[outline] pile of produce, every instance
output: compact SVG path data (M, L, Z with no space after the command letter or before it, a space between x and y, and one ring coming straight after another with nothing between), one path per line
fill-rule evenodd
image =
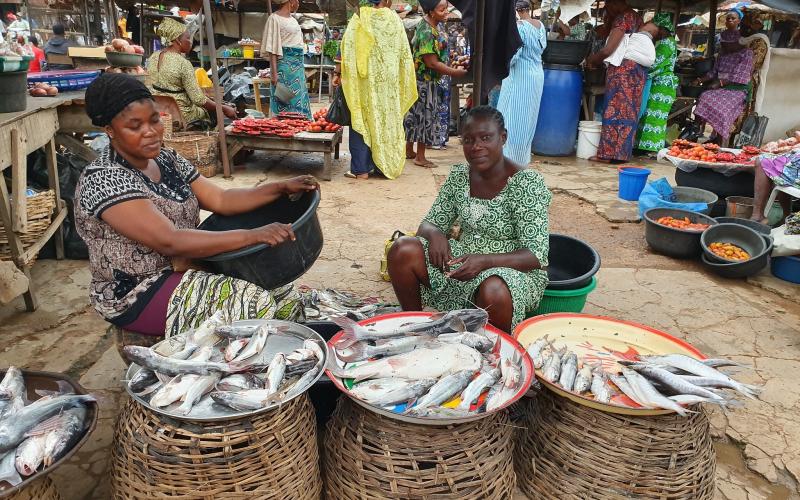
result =
M58 93L58 88L42 82L38 82L29 88L29 94L35 97L56 96Z
M311 122L301 113L283 112L274 117L261 119L247 118L233 121L231 132L235 134L258 136L275 136L285 138L290 138L300 132L307 130Z
M535 369L540 370L543 378L569 392L607 404L623 407L672 410L683 416L691 412L685 407L703 402L726 406L734 402L731 396L721 393L721 389L729 389L753 399L761 391L757 387L740 383L716 368L727 366L743 366L735 362L724 359L710 359L700 360L681 354L657 355L640 355L634 360L619 358L609 372L600 365L593 366L581 360L564 345L558 350L546 335L530 344L527 350L532 359Z
M748 252L734 244L723 242L714 242L709 245L710 251L721 258L728 260L741 261L749 260L751 258Z
M238 44L241 46L256 46L260 45L260 42L258 42L252 39L248 38L244 38L240 40L239 40Z
M794 132L793 136L785 139L770 142L762 147L762 151L767 153L778 154L786 153L798 148L800 148L800 130Z
M333 376L341 378L350 395L370 405L415 417L440 418L459 418L484 412L490 412L503 406L520 390L523 383L522 361L518 351L514 351L518 357L501 359L499 348L500 339L492 334L483 333L488 320L486 311L479 309L467 309L435 314L425 321L387 328L375 329L362 326L345 317L333 319L345 332L334 345L335 356L345 365L331 369Z
M699 223L692 223L688 217L685 217L681 219L674 218L670 216L665 216L656 220L657 223L668 227L689 231L694 231L701 232L707 229L710 225Z
M89 423L86 403L96 401L92 395L78 395L71 393L71 388L58 392L37 391L41 397L33 402L27 400L27 390L22 372L12 365L7 371L0 385L0 481L5 481L14 486L22 482L22 477L30 476L45 467L49 467L68 452L81 439Z
M113 39L111 44L105 46L105 52L120 52L124 53L144 55L144 50L142 46L129 44L128 40L122 39Z
M223 407L238 411L251 411L282 403L302 393L314 382L324 367L325 351L321 343L310 339L293 351L276 353L268 363L264 362L264 350L271 336L282 334L281 327L272 326L265 322L258 326L229 324L221 311L181 338L183 347L170 355L163 355L153 348L134 346L124 346L125 355L141 368L128 380L128 387L131 392L143 399L149 398L149 405L177 415L187 415L207 397ZM230 414L229 410L215 410L220 415Z
M712 143L698 144L682 139L676 139L672 144L668 151L668 155L675 158L710 163L732 163L749 165L753 163L755 156L760 155L760 150L751 146L745 146L740 153L735 153L728 151L722 151L718 145Z
M324 132L330 133L331 132L335 132L341 129L341 125L328 122L326 118L327 116L327 109L323 109L313 114L314 121L309 124L306 129L307 132L319 133Z

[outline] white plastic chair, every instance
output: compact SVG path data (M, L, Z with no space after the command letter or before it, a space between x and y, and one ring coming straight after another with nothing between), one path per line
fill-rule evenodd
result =
M772 191L768 199L764 208L764 214L768 214L772 206L776 199L777 195L779 191L786 193L790 196L796 198L800 198L800 188L793 187L789 186L780 186L776 185Z

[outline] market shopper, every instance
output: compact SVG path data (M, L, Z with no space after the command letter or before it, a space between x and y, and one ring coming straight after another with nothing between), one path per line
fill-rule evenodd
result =
M76 226L89 251L92 280L89 293L91 301L98 313L109 322L127 330L153 336L181 333L222 309L233 319L258 317L297 320L304 315L299 295L290 285L269 291L241 280L196 270L181 271L189 259L205 257L258 244L279 245L295 238L290 225L274 223L254 229L213 232L197 230L200 209L227 215L247 212L286 195L319 189L312 176L303 176L247 188L224 189L206 179L186 160L173 151L162 147L163 128L150 91L131 75L106 73L95 80L86 91L86 111L94 125L105 130L111 143L82 173L75 190Z
M342 40L341 57L337 63L333 83L337 86L341 82L351 117L349 136L349 148L351 156L350 170L344 175L351 178L367 179L376 168L387 178L392 179L399 177L405 166L403 117L417 99L417 92L413 61L402 21L391 8L391 0L362 0L359 12L351 17Z
M46 57L44 52L39 46L39 42L36 36L32 36L29 40L31 50L35 58L30 62L29 67L29 72L33 73L42 71L43 64L46 64Z
M497 107L505 119L508 136L503 152L506 157L517 164L525 166L530 163L532 143L536 130L544 80L544 73L542 63L542 54L547 44L547 32L542 23L531 17L531 4L529 0L517 0L516 9L518 17L517 28L523 44L511 60L509 76L503 80Z
M294 95L288 102L282 102L276 98L270 99L270 107L273 114L281 112L294 112L301 113L311 118L310 102L306 83L304 61L304 42L301 27L292 14L298 10L300 4L300 0L271 0L278 8L268 17L263 33L261 49L262 55L268 55L270 63L270 75L272 86L273 96L278 85L283 86Z
M727 13L725 20L726 30L720 34L720 52L711 72L696 80L695 84L706 83L711 89L703 92L697 102L694 114L698 120L711 126L714 132L711 138L712 142L721 143L728 140L736 121L744 111L752 93L752 79L754 63L753 51L740 43L741 35L738 28L741 20L741 12L737 10Z
M438 87L441 77L445 75L458 78L466 75L467 71L461 68L454 68L447 65L447 33L436 27L448 17L448 0L421 0L420 4L425 14L422 21L418 24L412 42L412 49L416 74L418 98L406 116L404 122L406 137L406 158L414 159L414 164L426 168L434 168L438 166L426 158L425 153L426 147L440 146L443 135L439 111L441 96ZM413 150L416 142L416 152Z
M623 162L630 159L634 145L643 88L647 77L647 72L645 67L631 59L625 58L619 66L611 65L607 67L602 131L597 154L592 160L603 162ZM626 34L630 35L638 32L642 24L642 18L637 12L628 6L625 0L608 0L605 6L610 29L605 46L587 58L587 64L591 67L599 67L604 60L615 52Z
M674 27L671 14L663 12L655 15L652 21L658 28L655 47L656 58L654 64L649 69L642 102L643 106L643 115L640 119L637 148L643 151L657 152L664 147L666 138L667 120L671 109L676 97L676 93L679 80L674 72L674 68L677 56L677 46L674 34Z
M463 151L468 165L455 165L441 188L436 200L419 227L416 238L404 237L397 240L389 252L388 269L397 298L403 310L421 310L424 306L444 311L476 305L487 310L492 324L508 332L537 307L548 281L546 271L549 245L548 212L551 196L540 174L503 156L503 147L507 137L503 116L490 106L479 106L470 111L464 123L462 135ZM460 239L447 239L457 219L460 223Z
M188 128L210 128L216 123L216 103L205 95L199 85L195 76L195 71L190 61L183 56L191 50L192 43L185 24L173 18L164 18L156 29L156 33L160 38L164 48L153 53L147 61L147 68L154 95L170 96L174 98ZM236 111L232 106L222 105L223 114L230 119L236 119Z
M61 24L54 24L52 27L52 36L50 37L45 45L44 50L45 56L52 54L61 55L68 55L68 51L69 47L74 46L73 42L69 40L65 37L65 27ZM47 63L47 70L61 70L72 69L72 65L62 64L51 64Z

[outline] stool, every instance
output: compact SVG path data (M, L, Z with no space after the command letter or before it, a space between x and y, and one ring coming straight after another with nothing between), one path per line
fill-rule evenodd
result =
M800 188L789 186L781 186L775 185L763 209L764 215L768 214L777 197L778 192L782 192L792 197L796 198L800 198Z

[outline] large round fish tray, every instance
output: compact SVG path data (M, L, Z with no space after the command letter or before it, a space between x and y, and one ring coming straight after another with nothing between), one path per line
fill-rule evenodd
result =
M39 474L39 478L27 485L10 496L4 497L10 500L62 500L62 497L59 493L52 480L48 477L41 477Z
M75 445L49 467L46 467L30 476L13 488L6 482L0 481L0 498L26 499L33 498L55 499L60 498L52 483L46 476L66 461L86 443L90 435L95 429L98 417L98 406L96 402L92 402L85 405L87 410L84 433ZM58 373L25 370L21 370L25 382L28 401L34 401L42 397L35 391L61 391L60 383L69 385L75 394L89 394L78 382L65 375ZM43 497L29 496L29 487L31 492L38 494L43 491ZM0 379L4 378L6 370L1 370Z
M238 411L215 403L208 393L194 405L189 413L185 415L174 411L180 404L174 404L164 408L149 405L151 394L143 396L136 394L125 384L126 390L133 399L150 410L168 417L180 420L200 422L226 421L267 412L281 405L285 405L290 399L270 404L258 410L246 411ZM325 340L312 329L296 323L279 320L273 320L252 319L235 321L233 325L246 326L257 326L265 323L275 327L282 327L282 330L270 335L260 355L255 356L252 360L254 364L268 364L277 353L283 353L287 354L296 349L302 347L304 341L309 339L317 341L327 355ZM167 356L182 349L184 345L183 336L171 337L153 345L153 349L162 354ZM126 380L131 380L141 367L133 363L128 367ZM324 373L321 369L317 375L295 398L314 385Z
M665 500L691 499L704 500L714 498L716 458L711 438L708 418L700 406L692 407L699 412L683 418L675 413L655 416L634 416L603 412L547 391L540 391L536 397L522 399L518 405L521 415L514 423L517 430L515 438L514 465L519 489L529 498L552 500L571 498L599 500L626 498L657 498Z
M495 349L495 354L501 359L512 358L515 354L519 356L521 372L521 380L517 391L501 405L490 412L472 412L466 416L452 417L420 417L408 415L403 413L406 409L406 404L385 408L374 406L363 401L351 394L352 379L343 379L333 374L330 370L326 370L327 375L336 387L358 404L371 411L392 419L415 424L437 426L468 422L484 418L495 413L500 412L516 401L525 394L533 381L534 371L530 358L520 344L511 336L492 326L487 324L481 333L498 336L499 340ZM379 328L398 327L405 324L424 321L431 317L434 313L426 312L403 312L377 316L358 322L363 326ZM349 366L335 355L333 347L344 333L340 332L329 341L328 356L332 356L336 364L343 368ZM460 400L449 401L451 407Z
M511 499L514 491L515 479L513 468L513 430L506 412L496 412L483 419L439 428L402 422L387 418L353 403L347 398L340 398L339 404L327 426L324 443L325 498L340 500L389 499L405 498L412 499L457 498L461 500Z
M184 499L272 499L318 500L322 489L314 412L307 395L303 394L269 413L248 416L227 422L179 422L158 414L133 401L128 402L117 421L112 452L111 477L112 497L118 500L164 498L176 497Z
M636 360L639 355L681 354L701 359L707 359L699 350L682 340L650 327L627 321L606 317L575 313L554 313L534 317L524 321L515 328L514 335L524 348L547 334L557 348L565 346L585 362L595 365L601 365L605 370L620 371L616 360ZM621 395L613 397L610 404L602 403L588 396L569 391L543 378L541 371L537 371L537 380L548 389L579 404L603 411L621 414L642 416L674 413L673 410L644 408L625 396Z

